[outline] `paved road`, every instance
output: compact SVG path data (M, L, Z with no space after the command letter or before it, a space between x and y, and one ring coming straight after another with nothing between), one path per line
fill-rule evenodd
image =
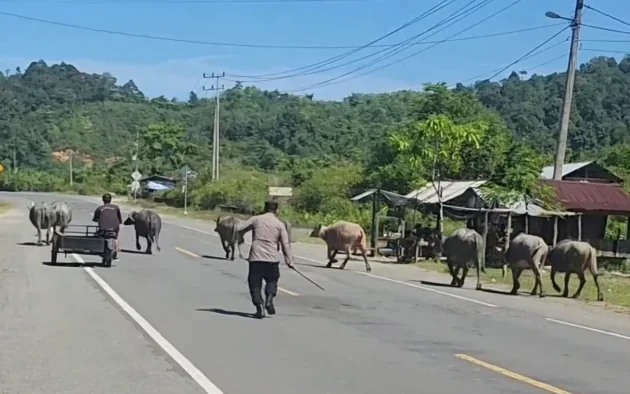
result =
M627 366L630 361L630 325L627 318L603 312L592 312L527 297L514 297L423 285L389 275L388 269L375 264L373 277L361 273L363 265L355 261L344 271L321 268L321 257L312 246L295 245L301 270L327 289L324 293L288 270L283 270L277 304L279 315L260 321L246 316L252 310L246 285L246 264L241 260L225 261L219 243L204 223L168 218L161 239L162 251L151 256L128 253L112 268L53 267L41 264L49 260L48 249L16 244L36 240L27 222L25 205L29 199L49 201L56 198L44 195L0 194L0 199L13 199L20 210L1 221L0 233L0 387L6 393L70 393L99 392L244 394L254 392L286 394L303 393L484 393L627 393L630 382ZM66 198L75 208L74 223L87 223L96 205L83 199ZM133 229L125 228L120 235L123 249L134 250ZM60 260L75 264L74 257ZM98 259L85 257L87 263Z

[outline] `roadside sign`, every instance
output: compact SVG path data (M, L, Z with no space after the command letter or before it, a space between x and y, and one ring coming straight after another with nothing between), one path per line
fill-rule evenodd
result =
M141 179L142 178L142 174L136 170L131 175L135 182Z
M132 191L136 191L139 190L140 186L140 183L136 180L135 180L131 183L131 187Z
M1 165L3 164L0 164L0 174L3 173L4 169L5 168Z

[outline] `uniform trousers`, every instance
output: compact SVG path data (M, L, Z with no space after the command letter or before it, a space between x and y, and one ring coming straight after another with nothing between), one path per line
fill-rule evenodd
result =
M261 293L263 281L265 281L265 295L275 297L277 292L277 284L280 277L279 262L250 261L249 263L248 284L252 302L256 306L263 305L263 298Z

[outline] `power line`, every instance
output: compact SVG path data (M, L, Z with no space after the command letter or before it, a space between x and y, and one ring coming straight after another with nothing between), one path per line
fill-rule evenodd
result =
M430 31L440 26L446 22L452 22L455 18L460 17L472 9L466 10L464 9L466 8L477 0L472 0L464 6L433 26L412 37L405 40L397 44L393 48L384 49L351 61L324 69L311 72L299 73L291 75L254 81L247 81L250 82L264 82L292 77L300 77L332 70L351 64L356 63L360 61L374 56L384 52L390 52L380 56L367 65L368 66L394 54L406 49L404 46L409 47L408 43ZM438 33L451 25L446 25L441 29L429 35L428 38ZM365 68L365 66L360 66L359 68L352 71L351 72ZM484 0L485 4L495 0ZM458 21L456 19L453 23ZM400 47L404 47L401 50Z
M257 79L261 79L283 75L307 70L312 68L316 69L330 64L347 57L380 41L414 24L431 15L454 2L455 0L444 0L423 13L392 31L362 46L336 56L317 63L304 66L297 68L275 73L263 74L255 76L237 75L228 75L231 77Z
M153 3L170 4L209 4L218 3L227 4L232 3L236 4L243 3L258 3L262 4L273 3L337 3L360 2L376 2L381 0L153 0L149 1L135 0L122 0L118 1L112 0L93 0L95 1L84 0L80 1L76 0L44 0L48 3L63 3L86 4L111 4L134 3L142 3L149 4ZM29 3L45 2L40 0L19 0L19 3L31 2ZM17 3L18 0L2 0L0 3Z
M620 19L614 16L597 9L588 5L584 5L584 7L591 10L596 12L600 14L616 21L625 25L630 26L630 23Z
M559 31L525 54L496 73L491 77L486 80L490 80L502 73L509 68L525 59L526 57L551 41L570 27L567 26Z
M580 51L595 52L614 53L628 55L630 55L630 50L626 51L613 50L603 49L598 49L586 48L582 48L584 49L580 49Z
M566 43L569 39L568 38L564 40L552 45L548 47L534 52L527 56L522 58L520 61L521 62L539 55L562 44ZM474 76L463 81L460 83L466 83L471 81L476 80L487 75L491 75L497 72L503 72L505 69L505 67L499 67L501 68L494 69L488 72ZM552 60L540 65L533 67L535 68L539 67L557 59L557 58L552 59ZM566 57L566 54L561 55Z
M321 49L326 50L331 49L352 49L368 47L383 47L390 48L398 44L381 44L365 45L361 46L357 45L341 45L337 46L317 45L287 45L265 44L256 44L225 42L210 41L187 39L183 39L145 34L97 28L60 22L0 11L0 15L42 23L55 25L63 27L100 33L125 36L129 37L173 42L211 46L241 47L252 48L275 49ZM476 36L463 38L451 41L460 41L511 34L548 28L560 24L544 25L518 30L491 34L481 36ZM434 42L416 42L412 45L430 44Z
M622 30L608 28L594 25L586 24L582 23L581 26L592 28L598 30L606 31L611 32L623 34L630 34L630 31L626 31Z
M346 76L356 71L360 71L361 69L366 68L376 63L377 62L373 62L357 69L351 71L342 75L317 84L302 88L291 90L291 92L296 92L329 86L357 78L394 65L408 59L436 46L443 42L469 30L486 21L510 8L520 2L522 0L516 0L516 1L476 23L467 27L429 47L413 53L405 57L386 64L375 69L335 82L332 82L344 76ZM471 13L463 16L465 17L477 11L481 8L489 3L489 1L479 4ZM464 18L460 18L454 22L456 22Z

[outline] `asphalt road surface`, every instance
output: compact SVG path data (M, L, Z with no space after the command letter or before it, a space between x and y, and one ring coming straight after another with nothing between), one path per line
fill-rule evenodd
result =
M60 256L58 267L49 265L50 248L27 245L37 240L27 217L27 202L60 200L53 195L0 193L0 199L14 201L16 209L0 218L0 393L124 393L300 394L465 393L469 394L516 393L627 394L630 390L630 319L615 314L525 296L517 297L421 284L396 277L391 268L375 263L372 275L365 275L362 261L352 261L344 271L324 268L324 253L315 246L293 244L300 270L327 289L322 291L282 266L276 316L260 320L251 318L252 307L246 283L247 263L240 258L228 262L210 225L192 220L165 218L160 251L148 256L135 251L133 229L125 226L121 233L122 259L110 268L99 268L97 256ZM98 198L64 197L74 208L73 224L89 224Z

